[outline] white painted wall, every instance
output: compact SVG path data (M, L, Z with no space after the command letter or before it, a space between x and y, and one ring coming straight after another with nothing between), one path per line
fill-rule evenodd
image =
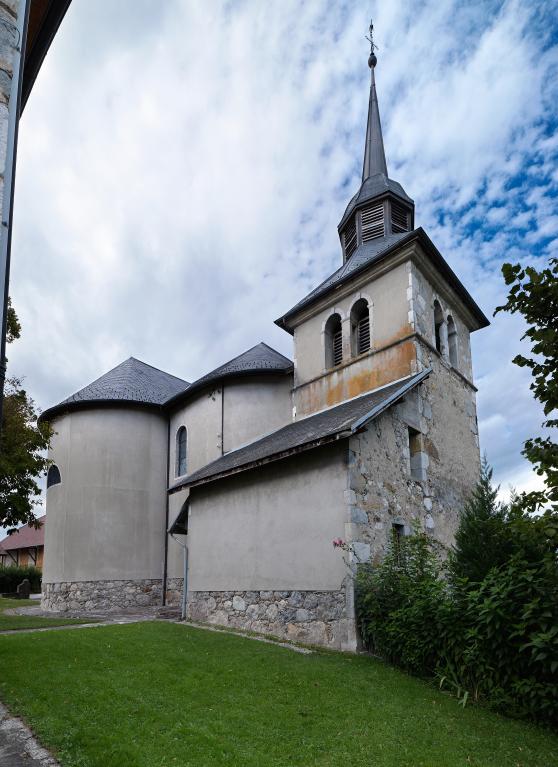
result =
M344 494L347 484L347 471L344 459L345 451L341 444L304 453L216 483L191 490L189 528L190 568L189 588L195 591L268 590L337 590L341 585L346 572L339 550L333 548L332 539L344 536L347 513ZM172 540L169 545L178 549L178 545Z
M188 435L186 474L194 472L227 452L280 428L292 420L291 390L293 377L284 375L279 377L266 376L241 378L221 383L216 387L203 390L196 394L171 416L169 483L176 481L176 434L182 425L186 426Z
M48 521L45 531L45 557L43 578L46 583L97 580L149 579L162 577L165 521L165 492L167 425L165 418L157 414L135 409L113 408L97 408L70 413L57 418L52 422L55 431L49 456L60 469L62 483L48 489L46 498Z

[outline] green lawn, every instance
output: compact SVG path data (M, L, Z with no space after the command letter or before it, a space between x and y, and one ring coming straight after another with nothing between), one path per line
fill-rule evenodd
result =
M219 765L246 767L328 766L397 767L549 767L558 763L558 738L546 731L472 707L461 709L456 700L419 681L368 658L323 652L309 655L231 635L158 622L0 637L0 698L15 713L24 717L45 745L53 749L65 767L157 767L161 765L208 767Z
M22 600L7 598L0 598L0 631L16 630L54 626L84 623L85 621L77 619L53 618L45 618L33 616L7 615L5 611L19 607L27 607L38 605L40 601L27 599Z

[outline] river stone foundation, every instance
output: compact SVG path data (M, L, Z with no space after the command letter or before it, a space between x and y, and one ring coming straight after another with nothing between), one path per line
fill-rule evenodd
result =
M305 643L322 645L343 650L348 646L350 625L347 616L345 591L272 591L188 592L187 619L225 627L247 630Z
M95 611L102 610L111 611L161 605L162 597L162 579L148 579L146 580L130 580L42 583L41 608L48 611L64 612L69 611Z

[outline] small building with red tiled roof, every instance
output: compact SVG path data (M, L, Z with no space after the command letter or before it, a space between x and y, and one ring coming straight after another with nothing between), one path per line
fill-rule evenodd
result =
M23 526L13 533L5 537L0 543L0 565L9 566L15 565L22 566L34 566L42 568L44 551L44 532L46 520L46 514L36 520L40 523L40 527L36 528L29 525Z

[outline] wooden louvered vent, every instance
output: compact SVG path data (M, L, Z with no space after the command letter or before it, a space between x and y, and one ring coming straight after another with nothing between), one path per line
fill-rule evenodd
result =
M357 353L360 354L370 350L370 327L369 316L368 314L358 321L357 330Z
M345 259L349 259L357 248L357 235L356 222L354 216L348 224L345 230L344 237Z
M391 203L391 214L392 232L397 233L409 231L408 214L407 210L403 206L393 200Z
M384 236L385 232L384 227L384 204L381 202L367 208L362 211L361 216L362 242L365 243L375 238Z
M333 346L333 366L339 365L342 361L342 329L333 334L332 340Z

